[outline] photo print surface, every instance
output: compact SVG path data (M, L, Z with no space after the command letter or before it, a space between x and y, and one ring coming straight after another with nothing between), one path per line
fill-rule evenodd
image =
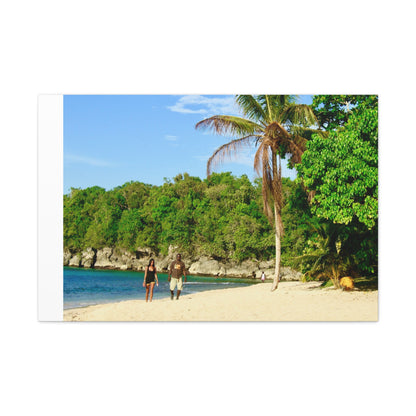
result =
M63 157L62 256L63 264L62 303L63 321L378 321L378 96L368 95L64 95L63 100Z

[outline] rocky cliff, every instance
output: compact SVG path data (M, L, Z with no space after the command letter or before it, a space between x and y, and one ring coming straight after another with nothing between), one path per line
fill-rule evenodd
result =
M157 256L151 249L145 248L139 248L133 253L117 248L111 248L107 247L102 249L87 248L86 250L80 253L72 252L68 250L64 250L64 266L104 269L129 270L134 270L143 271L149 262L150 258L154 258L157 269L162 272L167 272L170 263L174 260L176 252L174 248L170 247L169 252L167 256ZM273 278L274 272L274 261L261 262L253 260L247 260L240 263L229 261L220 261L209 257L203 256L196 258L188 258L184 256L183 260L188 270L189 274L221 277L260 278L263 271L265 272L266 278ZM281 267L281 280L292 280L297 281L301 280L302 274L287 267Z

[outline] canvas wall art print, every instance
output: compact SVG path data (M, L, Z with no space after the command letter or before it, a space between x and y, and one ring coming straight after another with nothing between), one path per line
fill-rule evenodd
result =
M217 321L237 322L266 321L378 321L378 96L372 95L202 95L43 95L39 97L39 234L38 319L64 321L134 321L138 322Z

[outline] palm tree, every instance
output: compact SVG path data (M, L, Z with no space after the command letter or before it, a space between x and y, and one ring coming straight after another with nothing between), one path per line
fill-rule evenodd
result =
M335 288L340 289L340 277L346 276L346 272L351 272L352 261L352 257L348 250L348 245L346 240L341 237L342 226L334 223L325 221L317 223L309 223L310 227L315 231L316 238L313 249L306 254L298 257L294 259L296 263L306 262L310 264L308 272L304 275L311 277L321 279L331 280Z
M281 167L281 158L289 157L289 163L291 167L300 162L307 139L314 130L309 127L317 124L317 120L311 108L306 105L296 104L296 96L284 95L236 95L236 102L242 112L243 117L218 115L202 120L196 124L196 129L209 129L216 134L237 137L216 150L207 162L207 176L209 177L214 166L222 162L226 156L231 156L244 147L254 145L258 147L254 160L254 168L258 174L262 176L262 191L264 211L275 232L276 256L274 280L272 286L272 291L277 289L279 280L281 249L281 238L283 234L283 228L281 213L283 203L282 192Z

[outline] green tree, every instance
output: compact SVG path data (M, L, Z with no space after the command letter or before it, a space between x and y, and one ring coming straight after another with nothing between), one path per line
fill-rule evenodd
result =
M314 193L312 200L312 212L319 216L340 224L350 224L355 218L369 229L373 228L377 225L378 211L378 115L377 108L372 108L364 105L351 115L344 128L331 132L327 138L316 135L308 142L307 149L303 155L301 164L297 166L299 175L305 186Z
M172 181L168 180L161 186L151 186L136 182L130 182L107 192L101 188L73 189L69 195L64 195L64 244L66 248L79 251L91 246L97 249L109 246L123 248L133 251L140 247L150 247L157 253L167 254L170 243L189 255L197 255L212 256L219 260L235 260L240 261L248 259L268 260L274 256L275 248L273 229L262 211L262 181L260 177L252 184L246 175L235 177L229 172L211 174L209 178L203 180L186 174L178 174ZM301 254L309 235L303 212L306 195L304 190L289 179L282 178L282 192L286 202L282 210L282 219L286 225L286 232L282 240L282 264L290 263L292 257Z
M103 196L105 195L105 189L95 186L83 190L72 188L70 194L64 196L64 216L63 220L64 232L64 247L73 250L80 250L85 248L84 238L87 231L93 221L95 213L99 210Z
M99 209L95 212L94 217L85 235L84 241L84 245L96 248L102 248L107 246L114 247L117 240L118 229L119 221L122 215L123 210L126 209L126 202L124 197L116 191L109 191L103 195Z
M377 107L377 96L371 95L314 95L311 106L318 119L320 126L328 131L336 130L344 126L347 122L350 116L362 106L373 107L371 108Z
M149 195L150 191L153 187L152 185L148 185L140 182L130 181L119 187L114 188L113 192L116 192L121 195L124 199L126 204L125 208L130 209L138 209L142 207Z
M201 121L196 125L196 129L207 128L220 135L229 135L236 138L216 150L207 163L207 176L209 176L214 165L221 162L225 157L238 152L242 147L254 145L258 146L254 161L254 168L262 177L262 188L264 212L271 223L274 227L276 255L275 272L272 288L274 290L278 288L281 254L281 240L283 232L283 227L281 213L283 206L281 169L281 158L289 157L290 166L300 162L311 127L316 124L317 120L309 106L296 104L295 97L286 95L237 95L236 101L244 117L217 115Z
M283 191L285 202L282 211L282 220L285 225L285 233L282 240L282 262L288 266L295 267L298 265L292 260L303 253L304 249L315 232L310 225L314 217L310 210L307 193L302 185L287 178L283 178Z
M325 126L331 130L327 138L315 136L308 143L301 164L297 165L299 179L310 192L312 213L339 226L343 237L343 252L348 255L356 273L374 274L377 270L378 218L378 119L377 96L319 96L314 98L314 105L325 103L327 123L318 115ZM340 103L345 102L345 97L349 98L351 104L347 112Z
M144 224L142 219L140 210L136 209L129 210L123 210L117 229L117 245L132 251L136 250L136 243L138 235L144 228Z

